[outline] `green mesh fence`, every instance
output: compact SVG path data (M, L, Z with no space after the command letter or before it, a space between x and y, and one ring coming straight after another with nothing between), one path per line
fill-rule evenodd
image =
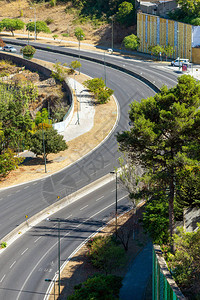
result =
M153 265L152 286L152 300L174 300L178 299L181 300L185 299L179 288L178 288L171 275L167 268L167 267L163 258L161 258L161 251L159 246L154 246L153 249Z

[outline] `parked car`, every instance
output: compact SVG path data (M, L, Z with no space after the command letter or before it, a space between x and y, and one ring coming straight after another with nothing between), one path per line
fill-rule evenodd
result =
M11 52L17 52L16 48L15 48L12 46L4 46L3 49L4 51Z
M182 67L183 64L187 64L188 66L189 62L190 64L189 59L180 58L178 57L177 59L171 62L172 67L173 66L177 66L180 67L178 66Z

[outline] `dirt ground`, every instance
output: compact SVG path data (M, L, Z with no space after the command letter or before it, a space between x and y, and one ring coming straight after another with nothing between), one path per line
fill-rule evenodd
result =
M62 300L66 300L69 295L73 293L74 289L72 288L76 285L86 280L90 276L94 274L100 272L91 265L86 255L87 251L87 247L84 245L74 256L67 264L61 274L61 293L59 298L58 295L58 283L56 283L55 289L56 299ZM142 227L138 221L142 216L142 212L145 210L143 205L138 208L136 213L132 210L129 212L118 218L118 231L120 227L124 233L130 230L130 226L133 230L129 241L128 251L126 251L126 263L121 267L112 273L119 276L124 277L127 272L130 265L133 261L136 256L143 248L149 239L147 235L143 231ZM115 230L115 221L112 221L96 235L109 235L114 234ZM49 300L54 300L54 289L53 287ZM145 299L150 299L149 295L145 295ZM147 294L151 294L151 290L150 292Z

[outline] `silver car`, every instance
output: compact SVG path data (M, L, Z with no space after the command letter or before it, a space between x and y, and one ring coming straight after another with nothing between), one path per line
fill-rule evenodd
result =
M16 48L15 48L12 46L4 46L3 49L4 51L16 53L17 52Z

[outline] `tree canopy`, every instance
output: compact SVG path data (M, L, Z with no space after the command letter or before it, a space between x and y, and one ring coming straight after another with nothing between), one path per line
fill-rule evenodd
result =
M12 19L7 18L3 19L0 23L1 28L7 31L11 31L11 32L14 37L14 32L15 30L19 30L23 29L25 24L22 20L18 19Z
M139 38L136 35L132 34L128 36L126 36L123 40L123 45L124 45L126 49L131 50L137 50L137 49L140 44Z
M47 33L51 33L50 29L49 28L46 23L47 22L41 21L36 21L36 37L37 39L37 34L41 32ZM31 32L35 32L35 22L30 22L26 24L26 30L29 30Z
M170 237L174 232L174 201L176 189L177 173L190 165L198 164L199 152L199 148L198 141L200 137L200 113L199 109L200 101L200 83L195 80L191 75L184 75L178 78L178 83L175 87L168 89L165 85L161 90L161 92L152 97L146 99L142 99L140 103L135 101L131 105L129 115L132 125L131 129L118 134L117 139L120 145L120 150L128 153L133 163L138 162L142 167L150 176L154 188L165 190L168 196L169 206L169 217Z
M55 129L51 128L50 128L46 130L38 130L34 133L32 134L30 142L30 150L33 152L37 155L43 155L44 157L44 152L43 140L44 138L45 151L45 155L47 159L48 154L53 153L57 153L61 151L63 151L67 149L67 145L65 141L63 140L63 136L59 135Z
M132 3L125 1L119 5L118 12L116 14L116 19L118 22L127 26L129 26L133 23L134 17L134 13L133 11L134 7Z

